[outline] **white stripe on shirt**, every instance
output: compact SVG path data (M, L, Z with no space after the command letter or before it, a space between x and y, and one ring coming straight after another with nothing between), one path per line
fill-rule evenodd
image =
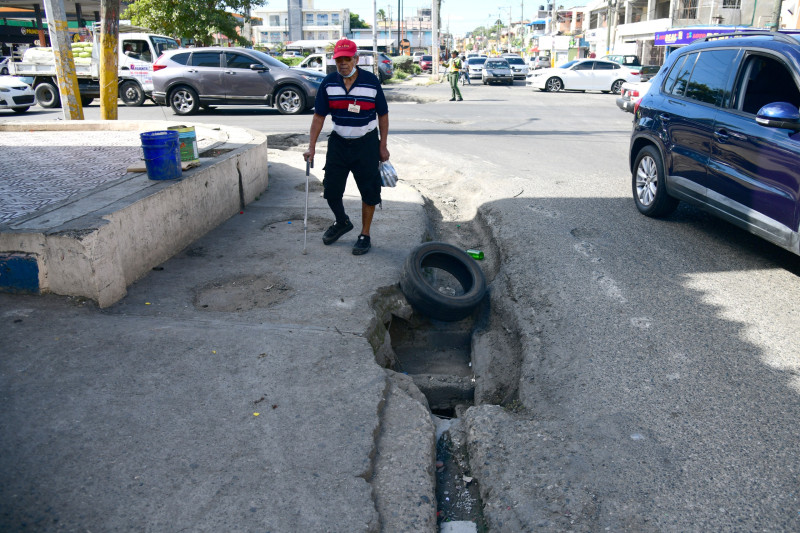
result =
M378 124L376 118L366 125L358 127L344 126L338 125L334 123L332 130L342 137L348 139L358 138L362 137L376 128Z

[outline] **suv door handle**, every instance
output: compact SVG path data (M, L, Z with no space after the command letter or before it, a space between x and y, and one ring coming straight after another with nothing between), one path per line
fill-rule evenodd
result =
M727 142L731 138L741 141L747 140L746 136L736 132L730 131L725 128L721 128L714 131L715 137L721 142Z
M225 74L235 74L235 71L229 70L224 71Z
M669 115L665 113L660 113L659 116L662 122L669 122L671 119L670 115Z
M199 71L196 69L188 69L187 72L193 73L197 73Z

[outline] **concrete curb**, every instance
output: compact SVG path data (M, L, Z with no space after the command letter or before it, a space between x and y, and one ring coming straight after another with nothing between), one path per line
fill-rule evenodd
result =
M148 179L146 173L131 173L107 187L94 190L78 199L38 211L32 215L0 226L0 256L6 265L12 259L17 272L26 272L18 279L14 278L20 289L87 297L106 307L125 297L128 286L156 266L252 202L268 185L267 136L254 130L178 122L150 121L83 121L62 123L17 123L0 125L0 132L153 131L180 124L195 125L198 139L223 152L210 159L202 159L199 167L185 171L181 180L155 181ZM20 163L29 168L35 168L36 161ZM0 279L5 290L15 290Z

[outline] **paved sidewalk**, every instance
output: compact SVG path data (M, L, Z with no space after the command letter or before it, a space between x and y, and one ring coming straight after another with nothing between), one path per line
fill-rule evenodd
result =
M305 170L300 153L270 151L270 187L241 211L131 284L124 299L104 309L83 297L0 294L0 333L4 354L0 361L0 476L0 531L75 531L434 531L435 501L433 486L434 429L423 399L408 378L383 369L374 360L385 338L384 312L403 305L394 292L404 258L424 238L426 225L421 196L404 185L384 192L383 208L377 211L372 233L373 249L362 257L350 253L359 228L329 247L322 244L320 236L332 219L321 192L321 168L311 171L306 255L302 254L304 240ZM351 181L344 203L354 222L359 221L360 199Z

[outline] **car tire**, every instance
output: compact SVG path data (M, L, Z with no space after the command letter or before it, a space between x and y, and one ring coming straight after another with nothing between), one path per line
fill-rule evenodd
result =
M552 77L546 81L545 86L545 90L549 92L559 92L564 89L563 83L561 79L557 77Z
M442 242L427 242L414 249L406 258L400 280L401 290L410 304L419 312L434 319L451 322L461 320L471 314L483 299L486 293L486 280L481 268L472 257L458 247ZM459 295L446 295L429 283L426 269L441 269L456 279L463 289L464 293Z
M625 83L625 80L616 80L612 83L611 88L611 92L614 94L620 94L622 85Z
M18 107L12 108L13 112L19 114L24 113L28 111L30 107L28 106L24 107Z
M134 81L124 81L119 88L119 97L127 107L137 107L142 105L145 99L145 94L140 84Z
M3 67L1 71L0 70L0 75L8 75L9 73L9 71L7 67Z
M42 108L55 108L60 107L61 103L59 91L56 86L49 82L43 82L35 87L35 95L36 101Z
M666 190L665 175L663 160L656 147L649 145L642 148L636 156L632 174L632 188L633 196L637 209L643 214L650 217L661 217L669 215L677 208L679 201L669 196Z
M90 105L94 100L94 98L87 98L81 97L81 103L82 107L86 107Z
M305 101L305 97L301 90L294 86L285 86L278 90L275 96L275 106L281 114L288 115L296 115L301 113L306 109Z
M169 92L168 102L176 115L190 115L196 113L200 106L198 94L195 90L187 86L179 86Z

